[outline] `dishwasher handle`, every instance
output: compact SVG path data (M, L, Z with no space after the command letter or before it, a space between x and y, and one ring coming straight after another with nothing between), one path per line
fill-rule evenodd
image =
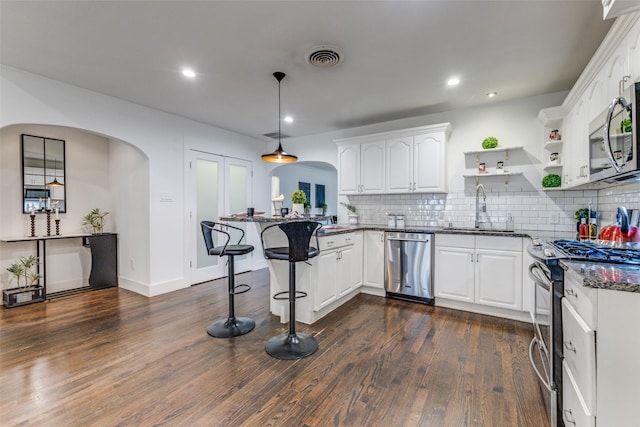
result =
M422 239L412 238L403 238L387 237L387 240L392 241L400 241L415 242L428 243L430 239L426 238Z

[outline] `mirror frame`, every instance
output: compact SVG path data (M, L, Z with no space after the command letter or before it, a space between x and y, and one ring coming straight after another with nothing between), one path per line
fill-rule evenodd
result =
M48 198L52 201L48 208L53 211L57 205L59 213L66 213L67 200L66 195L66 165L65 140L25 134L21 134L21 141L22 202L22 213L26 214L31 213L30 206L34 207L33 213L46 213ZM64 185L61 186L52 186L48 184L55 180ZM60 149L61 144L61 160L59 157ZM50 152L55 152L54 156ZM42 170L41 174L38 169Z

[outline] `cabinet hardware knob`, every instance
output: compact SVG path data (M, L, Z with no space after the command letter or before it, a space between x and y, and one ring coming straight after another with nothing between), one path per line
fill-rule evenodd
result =
M571 410L567 409L566 409L564 410L563 411L563 417L564 421L571 424L576 425L576 422Z
M572 352L577 353L576 349L572 342L570 341L565 341L564 344L565 349L569 351L574 351Z
M576 291L570 288L568 289L567 289L564 291L568 294L566 295L572 296L576 298L578 298L578 295Z

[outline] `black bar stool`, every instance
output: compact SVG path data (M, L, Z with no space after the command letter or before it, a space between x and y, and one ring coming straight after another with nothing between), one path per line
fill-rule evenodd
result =
M209 255L227 256L228 274L229 313L227 319L223 319L213 322L207 329L209 336L224 338L239 336L247 333L254 329L255 325L255 321L249 318L243 317L236 317L234 307L234 296L248 291L252 288L246 284L235 285L234 258L236 256L248 254L254 250L254 246L240 243L244 237L244 231L240 228L210 221L202 221L201 224L202 231L207 249ZM228 227L240 231L242 234L237 244L228 245L231 238L229 233L219 228L215 228L216 226L223 227ZM226 235L226 242L221 246L214 246L214 241L212 235L213 231Z
M319 222L309 221L294 221L275 224L267 227L262 231L261 236L265 259L289 260L289 290L277 293L272 297L278 300L289 299L289 333L273 337L267 342L265 349L268 354L275 358L289 360L302 358L313 354L318 348L318 342L315 337L304 333L295 333L295 304L296 298L307 297L307 292L296 291L296 262L305 261L319 254L317 235L316 230L323 226ZM278 226L286 235L289 243L288 247L280 247L266 248L263 237L266 230ZM313 234L316 234L316 247L310 247L310 240Z

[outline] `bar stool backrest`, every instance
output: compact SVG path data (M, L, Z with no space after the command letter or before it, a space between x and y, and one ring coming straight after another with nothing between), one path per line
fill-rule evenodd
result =
M321 223L312 221L294 221L290 222L284 222L277 225L287 236L289 243L289 261L294 262L305 261L309 259L309 250L311 237L322 225ZM316 246L318 246L317 239L317 233L316 236Z

